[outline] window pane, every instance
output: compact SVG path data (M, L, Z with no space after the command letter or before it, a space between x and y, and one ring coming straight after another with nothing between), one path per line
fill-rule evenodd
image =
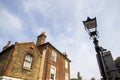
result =
M68 80L68 73L65 73L65 80Z
M24 61L24 65L23 66L27 68L30 68L31 67L31 63L30 63L26 61Z
M56 61L56 56L57 56L55 51L52 51L51 59L54 61Z
M55 74L51 73L51 80L54 80L54 75Z
M31 69L29 68L31 68L32 60L33 57L29 54L28 53L25 57L25 61L24 62L23 67Z
M56 67L55 66L51 66L50 73L50 80L55 80L56 71Z
M32 62L30 61L32 61L32 56L30 55L26 55L25 60Z
M68 68L68 61L65 60L65 68L69 69Z

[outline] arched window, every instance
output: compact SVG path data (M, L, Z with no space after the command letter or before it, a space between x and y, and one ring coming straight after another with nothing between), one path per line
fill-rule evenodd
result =
M33 60L33 56L31 54L27 54L25 57L25 58L24 62L23 67L29 69L31 68L32 60Z

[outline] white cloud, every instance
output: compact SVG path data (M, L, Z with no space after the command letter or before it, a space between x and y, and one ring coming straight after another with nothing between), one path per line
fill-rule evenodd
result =
M4 9L3 8L0 12L0 25L1 31L5 33L5 32L9 32L9 34L12 34L16 32L16 31L20 31L24 28L22 28L22 24L20 20L15 16L11 14L11 13Z
M104 9L105 3L105 1L103 0L86 0L88 1L85 0L84 2L84 6L83 4L84 8L83 9L88 12L86 13L89 15L91 15L101 12L102 9Z
M54 19L59 18L63 18L67 16L67 15L71 15L71 17L74 16L72 14L76 14L74 13L79 12L80 8L82 11L83 6L81 5L83 5L83 1L77 0L78 1L70 0L65 0L67 1L62 0L58 1L59 0L26 0L28 1L24 1L24 5L23 6L25 10L28 14L30 13L37 12L46 17L46 18L50 18ZM74 15L75 16L77 15Z
M9 13L9 9L8 11L4 6L0 6L1 7L0 14L0 35L2 43L4 43L1 45L0 46L4 46L2 45L4 44L5 45L8 40L11 40L14 44L14 42L19 41L29 40L29 39L26 35L25 33L24 35L24 31L22 21L15 15L10 12Z
M25 10L28 14L35 11L36 12L42 13L44 16L46 15L50 6L49 2L41 0L28 0L26 1L25 1L23 6Z
M36 37L41 34L43 32L45 32L46 36L47 36L46 41L46 42L50 42L53 41L53 37L50 32L49 29L42 26L43 27L39 26L36 25L35 28L33 25L32 29L32 33L33 31L34 35L37 35L34 37ZM36 38L34 39L36 42Z

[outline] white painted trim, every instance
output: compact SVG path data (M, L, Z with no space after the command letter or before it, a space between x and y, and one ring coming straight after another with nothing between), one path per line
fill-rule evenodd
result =
M45 60L46 53L46 49L43 50L43 51L41 63L40 69L39 80L42 80L43 73Z
M65 60L65 68L68 69L68 62L69 61Z
M52 65L51 64L50 74L50 78L51 78L51 73L54 74L54 80L56 80L56 67ZM51 79L50 79L50 80L51 80Z
M69 80L69 74L67 73L65 73L65 80Z
M53 50L52 49L51 60L56 62L57 58L57 53Z
M4 76L0 76L0 80L24 80L22 79L15 78Z

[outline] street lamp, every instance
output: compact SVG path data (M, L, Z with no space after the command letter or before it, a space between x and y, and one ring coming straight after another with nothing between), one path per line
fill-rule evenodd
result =
M96 17L92 19L91 19L88 17L86 21L83 21L84 26L86 31L87 31L91 38L92 37L97 37L98 36L97 31L97 26Z
M108 80L106 76L107 76L105 72L105 69L102 57L102 54L100 52L100 48L98 44L98 40L97 39L98 35L97 32L98 34L97 30L97 26L96 17L92 19L91 19L88 17L86 21L83 21L84 26L86 31L87 31L91 38L93 38L93 42L95 46L95 49L97 53L97 57L98 63L102 77L105 79L103 80Z
M96 54L99 67L102 78L102 80L115 80L115 75L117 74L116 67L115 65L112 57L110 51L108 51L105 49L104 49L98 45L98 39L97 41L98 35L97 26L96 17L92 19L88 17L86 21L83 21L83 22L85 29L89 35L91 39L92 37L93 41L93 44L94 42L96 53L98 54Z

